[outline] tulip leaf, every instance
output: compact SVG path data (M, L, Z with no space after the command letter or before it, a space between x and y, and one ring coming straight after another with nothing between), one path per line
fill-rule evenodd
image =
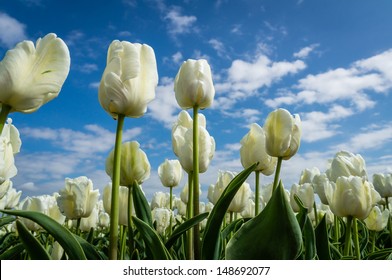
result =
M57 240L67 254L69 259L78 260L86 260L86 257L81 246L77 241L73 235L69 230L58 223L55 220L44 214L39 212L19 210L1 210L5 213L11 215L20 216L31 220L37 223L43 228Z
M11 216L4 216L6 217L2 217L0 220L0 227L1 227L8 224L13 222L14 220L15 222L15 217Z
M86 240L79 236L74 234L74 236L76 239L80 244L88 260L103 260L106 258L103 258L102 254L101 254L97 251L96 247L91 244Z
M146 246L149 247L149 248L152 253L154 260L170 260L171 258L170 253L169 253L154 229L150 227L147 223L140 219L136 217L133 217L133 221L141 236L145 242Z
M25 248L29 255L32 260L49 260L51 259L48 253L44 248L40 242L31 234L27 228L20 220L16 220L16 227L20 238Z
M322 219L315 229L316 242L317 254L319 260L330 260L333 258L331 258L329 242L328 234L327 225L326 215L324 215Z
M235 176L225 189L212 210L208 219L207 222L202 241L201 250L202 259L219 259L219 252L218 248L220 245L220 235L221 225L224 218L231 202L238 190L248 177L255 169L258 163L255 163Z
M270 200L264 209L258 215L247 222L238 230L230 240L226 248L226 259L232 260L239 259L253 259L276 260L288 260L296 259L301 252L302 240L301 228L291 207L287 200L281 181L278 186L274 191Z
M16 257L20 255L25 249L25 247L23 243L19 243L14 246L10 248L4 252L0 255L0 260L9 260L16 259Z
M135 182L132 187L132 192L133 200L136 216L140 219L145 222L151 227L153 227L153 225L151 213L151 209L149 204L139 185Z
M180 224L172 233L170 237L167 241L165 245L167 249L171 249L170 248L182 234L202 221L210 214L207 212L198 215Z

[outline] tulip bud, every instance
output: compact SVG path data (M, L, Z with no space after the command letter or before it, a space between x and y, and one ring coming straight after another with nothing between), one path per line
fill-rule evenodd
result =
M179 161L177 160L170 160L166 159L164 163L161 164L158 168L158 175L164 187L173 187L177 186L180 182L182 178L182 173L183 173L181 165Z
M186 204L188 203L188 199L189 193L188 183L186 183L181 191L180 196L181 201ZM199 183L199 197L202 193L200 184Z
M175 95L177 102L182 109L188 109L196 106L201 109L209 108L213 102L215 91L213 84L210 66L207 61L203 59L197 60L190 59L183 63L175 79L174 86Z
M119 224L122 225L128 226L128 196L129 188L124 186L119 186ZM110 216L111 212L111 206L112 188L112 184L110 183L104 187L103 194L103 204L105 212L107 212ZM135 211L133 206L132 209L132 215L134 215Z
M154 208L151 213L153 221L156 225L156 229L158 233L162 235L164 234L166 229L170 224L170 217L172 216L172 212L169 209L165 208Z
M273 174L276 165L277 159L276 157L272 157L267 154L265 144L265 134L264 129L254 122L250 127L250 131L240 140L241 146L240 151L241 163L244 168L247 168L257 162L259 163L255 170L260 172L267 176Z
M150 204L150 208L152 209L157 208L170 208L170 195L169 193L157 192L155 193L154 194L152 200Z
M137 141L128 142L122 143L121 148L121 160L120 181L120 185L125 186L132 186L135 181L139 184L143 183L146 180L150 177L150 173L151 167L149 162L147 156L144 151L140 149L140 145ZM112 150L109 155L106 161L106 172L112 179L113 173L114 150Z
M186 111L182 111L179 115L177 121L174 125L172 131L172 139L173 151L178 158L183 169L188 173L193 171L193 122L191 117ZM199 173L205 173L214 155L215 149L215 141L213 137L211 137L205 127L206 122L204 115L198 113L199 119Z
M312 181L314 192L318 195L320 199L323 204L328 205L328 201L326 195L327 190L330 188L334 188L335 183L330 181L324 172L323 174L315 175Z
M99 190L93 190L93 184L91 180L84 176L81 176L74 179L66 178L65 181L65 188L59 191L59 195L57 198L57 202L61 212L64 215L69 219L77 219L82 218L89 217L93 210L98 200L99 196Z
M110 45L108 50L106 67L101 79L99 90L99 101L101 105L113 118L117 119L118 115L122 115L130 117L140 117L147 111L147 104L155 98L155 91L158 81L158 75L155 54L152 48L145 44L133 44L123 41L114 40Z
M0 63L0 103L11 107L11 112L17 111L18 112L30 113L36 111L44 104L57 97L68 74L70 66L70 56L69 51L65 43L53 33L49 33L45 37L37 39L35 47L33 42L29 41L24 41L17 44L15 48L8 51L3 59Z
M12 146L9 141L10 140L5 137L1 136L0 139L0 184L2 184L13 177L17 174L17 169L14 163L14 155L13 151Z
M301 121L299 115L292 116L287 110L283 109L277 109L269 114L265 122L264 127L266 138L266 150L269 155L275 157L280 157L285 160L290 159L298 150L300 145L301 131Z
M380 196L374 188L372 184L360 177L356 176L352 176L346 177L342 176L337 179L335 188L330 188L326 194L331 210L336 216L343 217L351 216L363 220L368 216L373 207L381 198Z
M320 174L320 172L318 168L317 167L313 167L312 169L307 168L303 170L300 177L299 184L312 183L315 176L321 175Z
M376 190L378 191L382 198L392 197L392 173L388 173L390 174L374 174L373 177L373 184Z
M8 209L12 209L18 205L22 192L23 191L19 191L17 192L12 186L12 181L11 183L8 179L8 182L10 182L9 188L8 189L4 196L0 199L0 210Z
M369 214L369 215L364 221L366 225L369 230L377 231L381 231L387 226L390 213L388 209L384 209L384 211L380 211L382 210L377 205L372 208L372 209Z
M356 155L350 152L344 151L339 151L332 160L330 166L326 171L326 173L329 179L334 182L341 176L358 176L367 179L366 165L364 160L361 155L357 154Z

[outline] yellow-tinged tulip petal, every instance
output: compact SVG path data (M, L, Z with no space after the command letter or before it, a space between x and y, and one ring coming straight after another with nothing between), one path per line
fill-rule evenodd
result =
M17 44L15 48L8 51L3 59L0 63L0 103L7 105L11 107L11 112L15 111L29 113L36 111L44 104L57 97L65 80L68 75L70 66L70 58L69 51L65 43L53 33L50 33L43 38L37 39L35 47L33 42L29 41L24 41Z

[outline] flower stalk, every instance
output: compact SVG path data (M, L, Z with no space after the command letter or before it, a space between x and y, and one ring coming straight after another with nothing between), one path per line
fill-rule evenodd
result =
M114 152L113 169L112 188L111 205L110 226L109 252L109 259L113 260L117 260L117 255L118 247L117 249L118 235L119 213L119 197L120 175L121 151L122 134L125 115L118 115L116 135L115 145Z
M280 172L283 158L282 157L278 157L276 168L274 179L273 187L272 192L274 192L278 185Z
M11 106L4 104L2 104L0 114L0 136L1 134L3 129L8 116L11 110Z
M260 183L260 171L256 170L255 173L255 216L257 216L259 212L259 203L260 191L259 187Z
M199 108L197 105L193 107L193 215L192 217L199 215L199 140L199 131L198 112ZM197 224L194 228L194 258L199 259L200 251L199 253L200 242L200 238L199 225Z
M347 222L345 236L344 257L345 256L349 256L351 245L351 230L353 219L352 215L347 217Z

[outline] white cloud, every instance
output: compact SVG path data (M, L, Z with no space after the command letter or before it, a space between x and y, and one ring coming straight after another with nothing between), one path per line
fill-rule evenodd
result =
M91 63L85 63L81 65L76 65L75 68L79 71L83 73L87 73L88 74L98 70L99 69L97 64Z
M181 61L182 63L183 57L183 56L181 52L179 51L177 52L176 53L172 55L172 61L176 64L180 63Z
M0 13L0 45L2 45L7 48L12 48L18 43L26 39L27 39L26 31L26 27L25 24L21 23L21 22L5 13L1 12Z
M228 58L227 52L225 46L222 42L217 39L210 39L208 42L211 46L217 53L219 57Z
M197 20L198 19L194 16L183 15L182 16L181 11L178 7L172 7L166 11L166 15L164 16L164 20L168 21L168 30L169 34L173 35L174 37L180 34L184 34L189 33L193 30L194 26L194 24Z
M298 58L303 59L308 57L310 53L314 51L314 49L318 47L318 44L313 44L309 46L303 48L297 52L292 55L296 58Z

